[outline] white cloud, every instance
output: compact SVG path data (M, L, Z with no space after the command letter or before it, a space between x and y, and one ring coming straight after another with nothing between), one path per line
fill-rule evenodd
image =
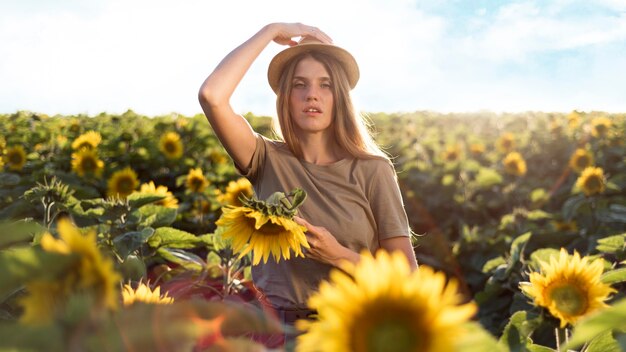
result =
M614 11L611 16L600 12L577 18L561 15L571 0L555 2L548 8L541 8L533 2L516 2L499 8L475 8L465 15L466 31L458 32L460 19L431 12L410 0L351 0L347 1L323 0L307 4L283 0L254 1L250 0L224 1L188 0L176 3L165 0L115 0L94 2L87 6L73 0L58 8L48 5L35 12L31 1L29 10L0 12L0 112L28 109L52 114L122 112L129 108L143 114L154 115L174 111L189 115L201 112L196 97L200 84L225 55L267 23L275 21L297 21L318 26L356 56L363 74L354 94L362 109L369 111L403 111L427 109L446 111L479 110L573 109L577 103L604 109L626 110L626 103L613 92L625 91L626 73L622 73L626 36L626 14L614 12L625 9L624 1L602 0L597 2ZM233 96L232 103L236 111L274 115L274 96L266 82L266 70L271 57L283 48L271 43L253 65ZM575 55L560 62L552 77L537 75L532 65L542 65L535 58L542 53L586 49L588 62ZM517 69L502 75L502 66ZM584 90L571 87L588 87Z

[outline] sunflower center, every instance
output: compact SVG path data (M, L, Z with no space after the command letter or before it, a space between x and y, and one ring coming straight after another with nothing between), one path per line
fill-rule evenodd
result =
M164 146L165 146L165 150L169 153L175 153L178 149L176 143L173 141L170 141L166 142Z
M590 165L590 161L588 157L586 156L580 156L576 161L576 165L581 168L584 168Z
M556 306L557 310L571 316L575 316L582 315L587 309L587 300L583 292L575 286L571 284L567 284L553 289L550 293L550 297Z
M400 307L392 302L382 302L372 302L370 307L364 311L361 317L357 317L352 328L352 351L383 352L424 351L428 349L429 342L427 330L418 320L421 314L407 310L407 307Z
M87 157L89 158L84 158L81 163L81 168L87 172L92 172L97 169L95 160L93 158Z
M22 155L18 153L10 153L8 156L9 163L14 164L21 164L23 160Z
M602 124L598 124L600 125L596 125L595 128L598 134L601 135L605 134L605 133L607 130L608 129L606 125Z
M585 189L593 191L601 189L602 185L602 183L601 179L596 176L592 176L592 177L587 178L585 182Z
M118 190L122 193L130 193L133 191L134 183L132 179L130 178L120 178L118 182Z

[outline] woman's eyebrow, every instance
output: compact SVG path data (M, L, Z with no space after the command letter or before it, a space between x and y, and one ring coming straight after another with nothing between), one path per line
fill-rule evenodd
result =
M293 79L296 80L300 80L307 81L307 82L311 79L301 76L294 76ZM330 77L324 76L322 77L320 77L319 80L324 81L330 81Z

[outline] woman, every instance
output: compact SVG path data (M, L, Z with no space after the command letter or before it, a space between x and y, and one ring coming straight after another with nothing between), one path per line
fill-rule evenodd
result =
M360 117L354 112L349 93L358 81L359 73L356 61L348 52L332 44L331 38L317 28L298 23L275 23L266 26L248 40L227 55L203 83L199 92L200 103L216 134L240 172L251 180L258 198L263 200L276 191L287 192L299 186L307 192L307 199L300 208L296 221L307 228L307 240L312 248L305 253L306 257L277 262L273 261L252 267L253 282L263 296L261 301L275 309L286 324L312 313L306 310L308 297L328 275L330 269L344 260L358 262L360 250L367 249L373 252L380 248L390 251L399 250L405 253L413 268L417 265L409 237L409 227L392 164L371 140ZM271 141L255 133L245 119L233 111L228 100L252 63L271 41L291 46L275 56L270 65L268 75L270 85L277 95L277 112L284 141ZM294 37L301 37L301 43L294 42Z

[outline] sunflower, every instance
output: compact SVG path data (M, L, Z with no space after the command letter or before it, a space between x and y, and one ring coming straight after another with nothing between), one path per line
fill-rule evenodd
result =
M4 157L6 163L10 170L18 171L22 169L26 162L26 153L24 149L21 145L13 146L6 149L6 153Z
M222 194L219 194L217 198L220 203L224 205L241 206L243 205L240 199L242 195L248 198L252 197L254 192L251 184L249 180L245 178L240 178L235 181L230 181L226 189L226 193Z
M160 137L159 149L165 156L168 159L179 159L183 154L183 145L180 138L179 134L175 132L169 132Z
M508 153L512 151L515 147L515 137L512 133L508 132L502 135L496 142L496 146L499 151L504 153Z
M125 169L115 172L111 177L108 182L108 190L107 195L110 197L116 197L125 198L133 192L137 187L139 183L137 175L130 167L126 167Z
M75 150L79 150L85 148L90 149L94 149L98 146L102 139L100 133L93 131L88 131L75 139L72 143L72 148Z
M470 146L470 151L472 155L477 156L482 155L485 151L485 145L481 143L472 143Z
M453 146L448 146L443 153L443 157L444 161L449 162L453 162L458 161L461 155L461 150L459 146L457 145L451 145Z
M190 170L187 176L186 184L189 191L196 193L202 193L206 188L209 184L209 181L205 177L201 169L202 168L196 168Z
M100 177L104 168L104 162L98 158L97 151L93 149L83 148L72 154L72 170L81 177L85 177L85 175L92 175L98 177Z
M612 124L611 120L605 117L596 117L598 118L594 118L591 122L592 128L592 135L595 137L602 137L606 136Z
M266 264L271 253L276 262L280 262L281 256L287 261L291 256L290 250L294 250L295 256L305 257L301 248L309 248L304 232L306 228L296 223L293 219L297 207L304 201L306 194L301 189L296 189L289 195L293 197L293 203L289 204L286 196L280 192L275 193L265 201L243 198L243 206L233 206L227 205L222 208L222 215L216 222L219 234L226 240L232 240L232 248L235 253L240 253L240 258L252 251L254 255L253 260L253 265L258 265L262 259Z
M160 287L158 286L152 291L149 286L143 282L139 282L139 284L135 290L130 284L125 284L122 291L123 306L128 306L133 304L139 302L150 304L170 304L174 302L173 298L168 296L168 294L161 295L160 291Z
M141 184L139 193L146 194L153 194L166 197L162 199L153 203L154 204L170 208L178 209L178 201L176 197L169 191L167 187L162 185L156 186L152 180L148 183Z
M593 165L594 161L593 156L590 152L582 148L578 148L572 155L569 161L569 165L575 172L580 173L586 168Z
M516 176L522 176L526 174L527 170L526 162L521 155L517 152L511 152L504 158L503 163L506 173Z
M228 156L221 151L217 149L214 149L209 152L209 156L213 164L219 165L227 163L229 159Z
M534 304L548 309L552 315L560 320L560 328L565 327L568 323L573 324L579 319L599 309L607 306L604 302L608 297L615 290L608 285L601 282L600 278L603 271L603 263L599 260L589 263L589 257L581 257L576 251L572 257L562 247L558 260L554 257L550 257L550 263L541 262L541 273L535 272L530 273L530 283L521 283L521 288L524 293L534 300Z
M88 292L93 293L97 307L116 309L118 302L118 287L121 276L114 270L112 261L102 255L97 246L95 230L83 235L68 219L60 219L57 225L60 239L56 239L50 233L45 233L41 239L41 246L44 251L66 255L72 255L77 257L76 262L68 268L62 277L44 279L30 282L26 284L27 294L19 301L24 309L21 321L28 324L43 324L51 321L57 311L62 309L64 304L72 294Z
M603 193L605 189L605 180L604 176L603 169L599 167L586 167L576 181L575 188L579 190L583 191L586 196Z
M580 123L581 116L580 115L577 111L572 111L571 113L567 115L568 125L570 129L575 129Z
M363 351L454 351L454 343L464 332L461 325L469 320L478 309L474 303L460 304L463 298L457 293L457 280L451 279L447 284L445 275L423 265L412 272L404 254L400 252L388 253L380 250L375 258L368 252L363 252L358 265L346 264L343 268L346 272L335 269L331 271L329 281L322 282L317 293L313 294L308 301L309 307L318 311L318 321L297 321L296 327L306 332L297 339L296 351L330 351L334 352Z

